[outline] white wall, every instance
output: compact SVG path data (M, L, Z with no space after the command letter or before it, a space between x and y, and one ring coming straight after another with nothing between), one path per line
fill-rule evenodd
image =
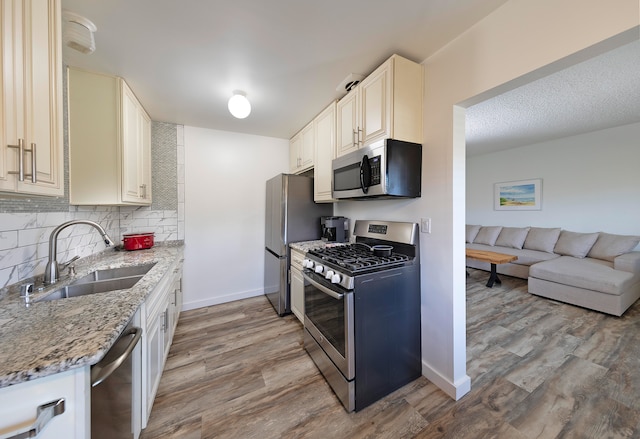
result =
M618 127L522 147L510 150L467 158L467 179L466 190L467 222L471 224L514 226L560 227L567 230L582 232L604 231L610 233L640 235L640 174L637 167L640 162L640 123ZM542 178L542 211L493 211L493 183L533 178Z
M266 180L288 169L289 140L257 136L184 126L185 165L185 258L183 283L184 293L184 309L192 309L263 294L264 257L265 185Z
M422 198L406 202L337 203L336 214L357 218L416 220L420 217L432 217L432 234L421 234L422 344L423 374L453 398L458 399L470 390L470 379L466 374L466 320L464 250L465 200L465 172L464 109L457 106L468 106L592 56L638 37L637 27L640 23L640 6L637 0L618 0L615 7L603 0L510 0L424 62L425 68L425 94ZM594 46L626 31L624 38Z

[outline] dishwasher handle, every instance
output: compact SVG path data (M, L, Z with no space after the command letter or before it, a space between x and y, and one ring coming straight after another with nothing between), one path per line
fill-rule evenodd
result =
M131 354L142 335L142 329L139 327L132 327L124 332L122 336L118 340L128 336L133 336L132 340L129 343L123 353L114 360L103 367L94 366L91 370L91 386L94 387L100 384L112 374Z

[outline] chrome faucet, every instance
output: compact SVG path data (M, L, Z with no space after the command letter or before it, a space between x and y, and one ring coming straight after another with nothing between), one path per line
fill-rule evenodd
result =
M56 227L51 233L49 241L49 256L44 275L44 284L52 284L58 281L59 277L59 268L57 260L57 239L60 232L64 229L72 225L79 224L83 224L90 225L97 229L101 235L107 247L114 245L114 243L103 228L103 227L93 221L85 220L71 220Z

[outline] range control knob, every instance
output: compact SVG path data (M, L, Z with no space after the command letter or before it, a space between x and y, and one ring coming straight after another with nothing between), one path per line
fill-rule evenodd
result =
M331 278L331 282L335 284L339 284L341 281L341 276L338 274L334 274Z
M331 279L335 273L331 270L328 270L325 274L325 278L327 279Z
M313 262L310 260L305 258L302 263L302 266L305 268L311 268L313 266Z
M322 273L324 269L325 268L321 265L316 265L315 268L315 272L318 273Z

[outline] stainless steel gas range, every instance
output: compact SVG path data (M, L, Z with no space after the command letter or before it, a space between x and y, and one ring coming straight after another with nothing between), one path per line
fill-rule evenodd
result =
M415 379L421 376L420 290L419 242L418 227L415 223L357 220L354 229L355 243L345 246L311 250L304 261L305 293L304 342L305 348L340 400L348 411L358 411Z

